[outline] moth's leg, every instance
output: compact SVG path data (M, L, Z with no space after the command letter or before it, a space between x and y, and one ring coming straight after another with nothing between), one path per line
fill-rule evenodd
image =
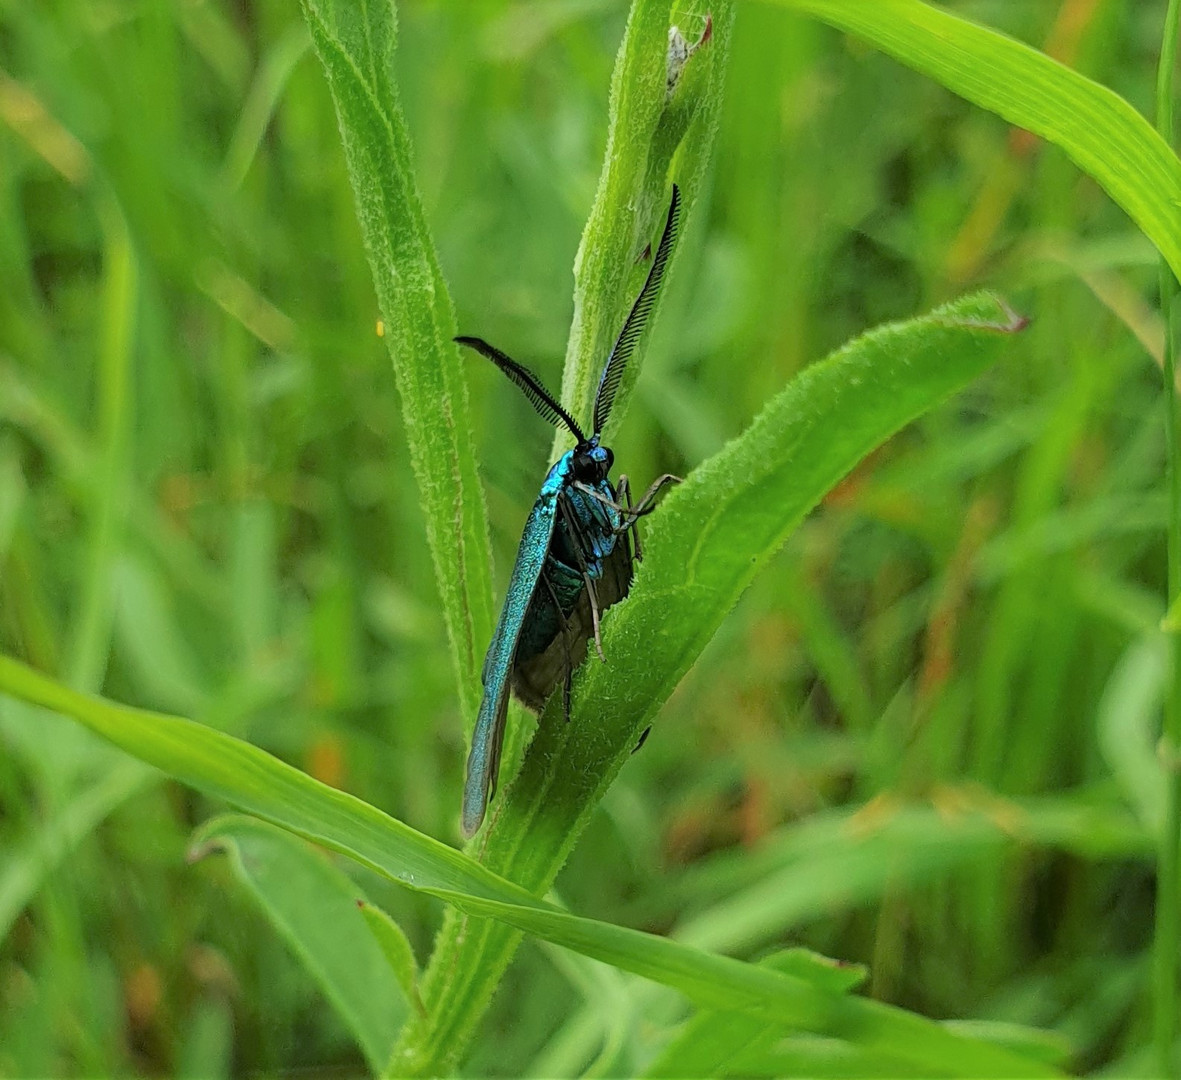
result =
M627 508L616 501L609 498L593 488L580 481L575 481L572 486L576 489L594 499L600 503L621 513L625 512ZM620 476L621 485L626 482L626 476Z
M633 556L636 561L642 561L642 546L635 517L633 513L629 477L625 474L621 474L617 488L617 496L624 505L621 508L623 520L618 531L622 534L630 531L633 550Z
M672 474L662 474L649 488L634 508L629 501L626 505L611 499L580 481L575 481L572 486L578 490L605 505L627 515L634 517L644 516L653 511L655 498L662 488L670 483L680 483L683 479ZM621 494L625 489L628 482L626 475L621 475L617 489Z
M662 488L671 483L680 483L682 479L671 474L664 474L651 485L638 504L633 506L631 498L629 478L624 473L620 478L617 490L620 498L624 505L618 507L622 520L617 533L631 532L635 561L642 561L642 545L637 524L639 518L648 514L654 509L656 498Z
M576 516L565 504L564 496L559 502L571 531L572 548L586 587L591 610L596 650L601 660L606 662L601 643L599 617L599 607L594 583L589 570L589 564L584 552L589 546L586 542L585 534Z
M630 499L624 502L625 493L628 489L629 481L626 474L621 474L617 488L617 501L609 498L593 488L579 481L575 481L572 486L578 490L602 504L624 515L631 513L631 506ZM668 477L672 480L680 480L675 477Z
M681 478L671 474L664 474L653 482L635 507L628 506L628 514L634 518L644 516L654 509L656 497L665 486L671 483L678 483L683 482Z
M651 725L649 725L642 732L636 745L631 752L633 754L637 753L643 746L647 740L651 730Z
M663 474L648 489L637 505L631 505L630 497L626 499L626 505L608 498L592 488L580 482L575 482L574 487L607 506L616 510L626 517L633 519L650 514L654 508L656 497L663 487L671 483L680 483L683 479L672 474ZM621 475L617 489L621 499L629 492L629 483L627 475ZM617 532L621 531L631 525L630 521Z
M599 607L593 580L588 571L584 569L583 574L584 580L588 593L592 616L593 632L596 649L601 660L605 663L606 659L601 645Z

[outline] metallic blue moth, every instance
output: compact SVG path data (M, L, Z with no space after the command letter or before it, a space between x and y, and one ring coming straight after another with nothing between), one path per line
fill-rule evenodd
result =
M526 395L538 413L553 425L563 424L578 442L551 467L525 525L504 604L482 668L483 695L467 763L461 823L465 838L478 831L496 786L510 687L527 706L539 711L561 680L568 719L571 675L585 657L591 636L602 659L598 620L605 609L627 594L632 578L632 559L641 557L635 522L653 509L657 492L676 477L665 475L656 480L636 505L632 505L627 477L622 475L616 488L607 477L614 461L612 451L600 442L620 381L652 311L677 233L680 214L680 193L675 184L663 232L646 280L609 355L600 378L593 410L593 432L589 438L532 372L480 338L458 336L455 340L493 361Z

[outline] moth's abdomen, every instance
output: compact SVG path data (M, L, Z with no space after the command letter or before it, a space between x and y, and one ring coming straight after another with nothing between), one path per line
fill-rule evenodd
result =
M565 620L572 615L585 588L581 573L551 555L547 559L528 609L518 644L514 662L518 665L543 651L558 634Z
M552 595L542 580L534 594L512 669L512 690L528 708L539 711L568 674L585 660L594 625L589 597L581 574L550 555L543 572L555 586ZM593 566L593 576L600 614L628 593L632 575L632 556L627 538L620 536L606 557ZM554 605L554 595L562 608L561 619Z

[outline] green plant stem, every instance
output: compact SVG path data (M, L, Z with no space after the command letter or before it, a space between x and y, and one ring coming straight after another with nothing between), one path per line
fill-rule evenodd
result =
M1176 1037L1178 1005L1177 959L1181 936L1181 751L1181 632L1170 632L1171 675L1166 689L1162 749L1167 772L1165 821L1159 853L1154 969L1154 1022L1156 1058L1162 1076L1174 1075L1172 1050ZM1178 444L1178 401L1175 370L1177 346L1175 310L1178 290L1177 279L1163 256L1160 265L1160 295L1165 327L1165 345L1163 369L1169 520L1167 538L1168 588L1168 610L1181 594L1181 463ZM1157 131L1171 147L1175 141L1173 83L1177 59L1177 43L1181 22L1181 0L1171 0L1166 15L1157 86Z
M575 264L575 313L560 397L584 417L599 369L645 271L637 259L657 227L674 178L680 186L688 220L709 161L721 107L722 86L734 8L731 0L670 4L665 0L633 0L612 84L608 144L599 186ZM462 1057L519 942L520 931L458 911L447 912L421 983L428 1016L409 1019L386 1075L436 1075L453 1070ZM563 836L539 838L522 819L498 822L494 821L474 845L482 862L539 895L549 887L582 825ZM686 64L674 93L668 91L669 18L675 7L676 18L696 36L704 27L707 10L713 15L709 45ZM613 414L617 420L626 404L629 380L624 378ZM587 813L598 800L583 793ZM569 821L555 812L549 821ZM559 433L555 454L564 447ZM634 374L642 356L630 366Z

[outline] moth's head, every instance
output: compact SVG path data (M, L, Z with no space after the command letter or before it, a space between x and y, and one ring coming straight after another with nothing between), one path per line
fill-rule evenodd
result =
M610 449L599 445L597 435L588 441L580 444L575 448L572 464L575 479L586 484L595 484L605 480L613 464L613 454Z

